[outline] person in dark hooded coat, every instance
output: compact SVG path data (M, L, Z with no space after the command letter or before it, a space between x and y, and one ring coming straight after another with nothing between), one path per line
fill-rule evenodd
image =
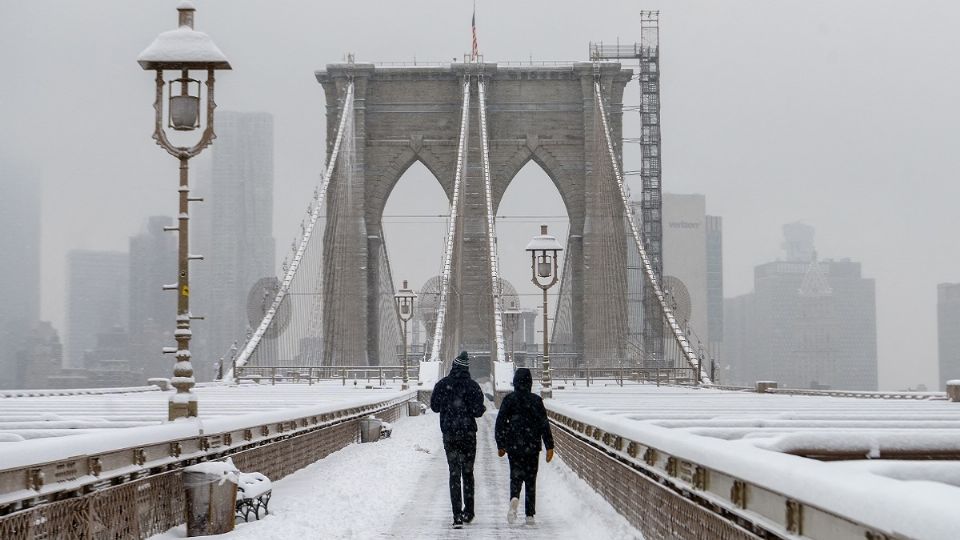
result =
M532 393L532 373L526 368L517 368L513 381L514 391L504 397L496 420L495 435L499 456L508 455L510 470L510 503L508 511L508 521L513 523L516 519L521 487L525 486L525 506L526 522L530 524L534 523L536 490L536 478L538 471L539 454L542 447L546 448L546 461L551 462L554 452L554 442L542 398Z
M465 522L470 523L474 517L474 479L473 470L476 453L477 418L481 417L485 411L483 394L478 383L471 378L469 371L469 358L466 351L462 351L454 361L449 375L437 382L431 396L431 409L440 414L440 424L449 471L449 485L455 527L460 527Z

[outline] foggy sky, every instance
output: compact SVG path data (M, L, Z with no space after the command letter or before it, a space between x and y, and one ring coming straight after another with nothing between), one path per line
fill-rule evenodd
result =
M754 265L780 258L781 224L799 220L816 227L819 256L862 261L864 276L876 278L880 388L902 388L922 382L936 387L936 283L960 280L960 254L957 246L960 155L957 151L960 3L948 1L624 1L478 1L479 44L486 60L585 60L589 40L639 40L639 9L661 9L663 162L665 192L706 194L708 213L724 217L724 292L727 297L751 291ZM124 250L149 215L175 213L177 162L151 141L153 76L138 67L135 57L159 32L175 28L177 1L4 0L0 6L0 119L0 158L37 170L43 182L42 317L53 322L64 338L65 256L69 249ZM222 109L271 112L275 119L275 234L278 246L288 246L321 170L324 145L324 98L312 72L354 51L359 61L448 60L469 51L471 2L466 0L311 2L302 1L198 0L197 29L209 33L230 59L235 71L218 76L217 101ZM554 214L563 210L555 191L545 201L508 192L504 205L513 213ZM417 198L415 188L403 187L387 209L444 206ZM440 248L424 268L412 261L394 261L393 276L433 274ZM520 288L528 269L523 258L504 255L504 274ZM539 171L526 172L525 194L550 185ZM523 230L505 225L499 231L512 237ZM513 243L522 246L537 225L526 223L531 232ZM639 91L631 85L626 100L638 99Z

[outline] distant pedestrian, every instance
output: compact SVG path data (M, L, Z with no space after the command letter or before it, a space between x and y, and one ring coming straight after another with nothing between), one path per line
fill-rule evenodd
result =
M518 368L514 376L514 391L503 398L496 422L495 435L499 456L508 455L510 470L510 500L507 517L509 523L516 523L521 487L525 487L525 507L526 523L531 525L535 523L536 478L538 471L539 454L542 444L546 449L546 461L550 462L554 455L554 442L542 398L532 393L532 373L526 368Z
M455 359L449 375L438 381L433 390L431 398L431 410L440 413L440 423L449 471L449 482L454 528L461 528L464 522L469 523L474 519L474 478L473 471L476 454L476 439L477 425L475 419L481 417L485 411L483 394L478 383L471 378L469 371L469 359L467 351L462 351Z

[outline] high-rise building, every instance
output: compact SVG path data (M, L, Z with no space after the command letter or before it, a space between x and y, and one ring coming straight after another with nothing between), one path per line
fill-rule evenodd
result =
M131 370L142 374L142 379L171 376L173 357L162 353L163 346L175 346L173 335L176 317L176 291L164 290L162 285L176 283L177 261L177 240L174 232L164 231L164 227L173 225L172 218L164 216L153 216L148 219L144 232L130 238L129 245L129 318L127 328L130 353Z
M97 335L108 332L117 327L126 328L128 316L129 257L125 252L76 250L68 253L67 316L67 334L65 368L85 368L84 353L97 347Z
M776 380L783 386L797 388L834 388L848 390L876 390L877 383L875 280L862 277L860 263L848 260L818 260L813 245L813 228L802 224L791 224L784 227L787 260L767 263L755 267L754 293L727 300L723 358L731 364L730 382L751 385L758 380Z
M705 200L704 195L663 193L663 283L664 293L677 318L687 329L693 343L707 347L708 340L707 305L707 246Z
M663 271L663 286L668 303L688 333L692 343L701 350L708 362L719 358L719 345L723 338L722 217L706 215L705 196L697 194L678 194L664 193L662 205L663 219L662 239ZM628 351L638 351L642 343L642 284L645 279L638 252L629 245L628 254L628 310L630 333ZM631 202L634 215L639 218L640 202ZM665 332L666 339L671 339L669 332Z
M708 359L716 365L720 364L720 354L722 349L724 312L723 301L723 268L722 245L722 218L718 216L707 216L705 217L706 235L706 261L707 323Z
M937 288L938 298L937 308L938 322L939 383L943 389L946 381L960 379L960 283L940 283Z
M217 140L212 147L209 176L199 180L197 194L205 198L205 203L194 206L194 230L204 261L192 264L192 290L196 291L190 311L207 319L196 324L195 341L192 345L195 373L199 380L209 379L216 375L215 362L227 353L234 341L243 341L249 326L247 303L250 290L262 277L276 276L273 230L273 119L269 113L245 113L225 111L217 115Z
M3 344L0 348L0 388L18 388L22 381L18 380L17 354L26 344L30 333L39 320L40 288L39 280L40 272L41 187L36 178L27 172L14 168L11 163L0 160L0 270L0 338Z
M52 388L49 378L60 375L62 363L62 349L58 333L48 321L39 321L31 330L24 346L18 353L19 387L33 389Z

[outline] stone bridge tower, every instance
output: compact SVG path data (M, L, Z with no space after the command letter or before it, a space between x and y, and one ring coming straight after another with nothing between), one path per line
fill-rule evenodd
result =
M356 150L352 200L360 226L345 229L337 239L324 239L325 294L350 298L324 297L325 322L334 317L364 331L348 333L325 324L325 341L344 340L336 349L356 358L327 357L326 364L377 364L379 314L377 298L382 216L386 200L408 166L419 160L438 180L450 199L453 193L464 79L485 78L490 156L495 210L513 177L531 159L541 166L560 192L570 221L565 280L571 294L572 346L590 364L621 356L627 326L625 245L627 233L614 179L601 160L608 159L594 97L594 80L599 77L611 114L613 139L621 141L621 97L632 72L613 62L583 63L549 66L505 66L492 63L456 63L441 67L381 67L370 64L333 64L315 74L326 94L328 156L336 133L341 97L349 79L355 83L354 111ZM459 255L455 262L451 318L457 321L458 336L444 335L453 349L493 351L489 268L485 247L485 218L477 85L472 83L468 152L463 187L462 226L458 227ZM341 306L336 314L329 312L331 305ZM330 189L346 190L340 182Z

